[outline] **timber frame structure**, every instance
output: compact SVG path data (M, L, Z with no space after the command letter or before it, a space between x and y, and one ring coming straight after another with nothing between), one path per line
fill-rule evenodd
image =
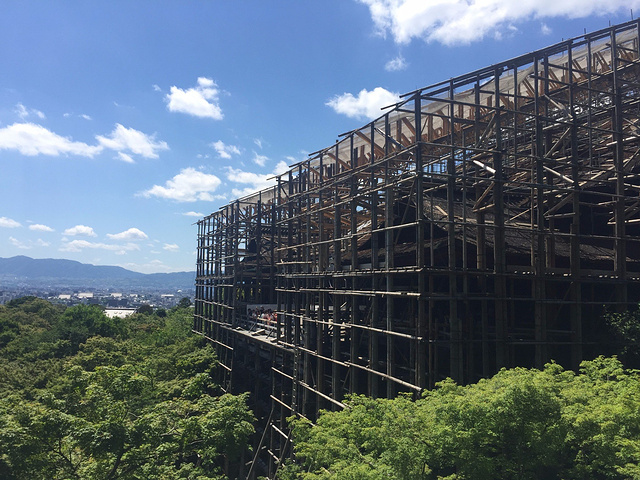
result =
M394 397L399 391L419 392L447 376L464 384L492 374L503 366L541 367L551 359L573 369L584 359L605 351L602 312L626 310L640 300L640 82L639 21L633 21L579 37L409 93L369 124L340 136L334 144L313 154L276 178L276 186L232 202L198 222L198 249L194 330L215 345L222 368L222 384L226 390L251 391L255 410L262 413L265 427L247 478L259 468L271 478L291 447L285 418L294 414L314 419L319 409L341 408L345 393L361 393L376 397ZM269 307L275 315L256 315Z

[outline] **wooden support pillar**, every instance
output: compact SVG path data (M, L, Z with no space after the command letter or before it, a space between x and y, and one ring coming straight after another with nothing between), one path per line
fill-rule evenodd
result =
M358 223L357 214L358 190L357 177L352 174L350 186L350 229L351 237L350 241L351 259L351 272L359 271L358 258L358 247L357 243L358 237ZM351 327L349 332L350 336L350 348L349 357L351 363L358 363L358 347L361 331L353 326L359 324L359 306L358 297L352 294L350 297L350 304L351 316L350 321ZM358 378L361 372L350 366L349 375L350 386L349 391L354 394L358 388ZM358 156L357 151L353 147L353 134L351 140L351 151L352 155L351 162L352 169L356 169ZM359 290L359 284L358 277L353 276L351 279L351 290Z
M616 176L616 194L614 210L615 231L614 254L614 269L618 278L617 287L617 310L621 312L627 310L627 290L626 279L627 275L626 258L625 220L624 216L625 208L624 166L623 119L622 94L618 70L619 66L618 49L615 31L611 30L611 49L612 87L612 99L614 107L612 113L613 138L615 143L614 150L614 161Z
M231 299L230 303L232 307L230 314L230 322L235 329L239 321L238 308L238 286L241 285L241 275L239 265L240 221L240 204L238 200L231 205L232 239L233 263L233 278L231 292Z
M265 289L265 285L263 285L263 274L262 257L261 252L263 247L262 244L263 215L263 205L261 199L262 194L260 194L256 207L256 223L255 232L256 254L256 275L254 287L253 300L259 303L264 303L263 293ZM249 243L247 240L247 249Z
M288 171L288 178L287 215L286 229L287 227L287 240L286 265L284 268L285 274L290 274L294 272L294 268L293 263L295 259L294 241L293 237L294 229L294 221L293 219L295 214L293 197L295 192L294 188L293 171ZM286 291L285 296L284 334L285 342L289 344L293 344L293 318L291 313L294 312L293 285L294 280L290 278L285 278Z
M568 76L570 84L569 90L570 100L569 105L572 121L570 138L571 146L571 178L573 183L572 208L573 212L570 230L570 259L571 281L571 307L570 311L571 321L571 368L578 369L582 358L582 296L580 256L580 235L581 231L580 220L580 190L579 185L580 161L578 147L578 129L574 101L575 91L573 79L572 47L568 48Z
M316 325L313 321L314 314L311 306L313 303L313 295L311 291L315 284L313 279L308 276L304 280L305 292L304 297L305 301L304 306L304 321L302 321L303 341L303 345L305 349L313 349L312 340ZM311 274L313 258L311 245L312 239L312 222L313 216L311 212L312 202L308 193L305 197L305 208L307 212L305 216L304 255L304 268L307 275ZM311 415L315 414L315 409L312 405L312 392L303 387L302 392L302 412L307 418ZM312 356L309 352L304 352L303 357L303 382L307 385L312 385Z
M495 171L494 198L494 282L495 304L496 344L496 362L498 368L509 365L507 342L507 324L508 320L506 300L506 263L504 217L504 179L502 162L503 158L502 145L499 79L501 72L500 68L495 70L494 87L495 105L494 109L496 134L495 141L495 149L493 155L493 167Z
M535 137L532 147L535 157L535 164L532 173L536 184L535 191L535 242L536 248L533 259L534 275L532 290L534 302L534 338L536 343L535 356L535 368L542 368L548 360L547 333L546 288L546 281L545 274L548 263L548 253L551 246L547 241L548 237L545 228L545 194L544 190L545 176L543 166L545 147L543 136L543 126L541 116L535 115ZM534 107L536 112L540 111L541 94L539 90L539 81L535 81L534 86ZM534 74L538 79L539 73L539 62L537 58L534 63Z
M487 289L486 239L485 212L476 212L477 230L477 268L480 272L478 279L478 286L481 296L480 314L481 320L482 365L483 376L488 377L493 372L494 368L492 359L493 357L490 352L489 327ZM476 186L476 198L482 194L482 188Z
M369 331L368 334L369 346L368 353L369 357L370 369L377 370L379 366L379 334L374 331ZM373 373L369 372L368 375L368 395L373 398L378 398L379 394L379 390L378 385L379 377ZM379 296L375 295L371 301L371 325L374 329L378 327L378 320L380 313L379 300ZM374 277L374 282L377 283L377 277Z
M428 315L426 295L426 274L421 271L418 274L418 291L420 295L417 303L415 334L417 338L414 342L415 355L414 384L422 388L427 388L427 367ZM424 192L422 146L420 141L415 147L416 203L416 268L425 270L425 252L424 247L425 235ZM417 93L414 100L414 122L417 138L422 138L422 115L421 96Z
M453 130L451 128L449 142L451 146L447 161L447 222L448 244L449 319L450 341L449 349L450 363L450 377L461 384L464 380L463 367L462 327L458 312L457 263L455 221L455 184L456 180L455 151L455 142ZM450 100L454 98L454 85L450 82L449 93ZM451 118L453 115L453 102L447 107Z
M385 192L385 238L386 284L386 288L388 292L394 291L394 275L390 270L394 268L394 232L391 228L394 224L394 216L393 212L394 202L394 189L391 187L386 187ZM395 355L395 344L393 335L386 335L386 374L391 377L394 377L395 369L395 363L394 359ZM394 330L394 297L391 295L387 295L386 302L386 328L389 332ZM395 384L391 381L387 379L387 398L392 398L395 394Z
M331 395L334 400L340 401L341 397L340 374L340 370L339 365L335 362L340 360L341 322L341 310L342 296L334 292L332 295L333 315L331 329L331 341L332 349L331 358L334 360L331 364ZM333 220L334 220L333 236L334 260L334 271L340 271L342 262L341 235L341 211L339 191L337 183L334 192ZM338 155L338 150L336 145L336 159ZM339 281L334 278L334 282Z
M277 311L281 313L277 316L276 331L276 339L279 344L282 340L282 327L284 323L284 316L282 313L284 311L284 296L282 289L285 285L285 276L283 271L279 271L276 280L276 285ZM277 176L277 206L274 224L276 231L277 244L278 246L282 245L283 240L282 231L282 227L280 223L282 219L283 206L282 191L282 181L281 176ZM274 250L273 253L278 257L275 261L277 265L281 259L281 255L280 251ZM284 267L279 267L277 268L281 269Z
M269 248L270 256L270 264L269 268L270 276L267 282L268 288L269 290L267 300L268 298L268 303L277 303L277 296L276 287L277 283L276 276L276 253L275 248L276 242L274 241L276 237L276 223L277 213L276 190L277 186L274 186L274 193L270 208L270 230L269 228L270 236Z
M476 267L480 274L478 277L478 286L481 297L480 304L481 338L482 360L482 368L483 376L487 377L493 373L494 369L493 355L490 348L487 281L487 256L486 233L485 210L478 210L475 214L477 234L476 249ZM473 112L475 121L474 126L474 140L477 145L483 135L480 125L480 92L481 88L479 79L474 86L474 99L476 107L474 107ZM477 202L488 188L480 183L476 183L475 190L475 198Z
M370 220L371 224L371 267L374 272L378 271L380 266L379 261L379 246L378 217L380 197L376 188L379 180L372 166L370 174L371 192L370 196L371 212ZM379 333L370 330L368 333L368 345L369 367L372 370L378 370L379 366ZM378 329L380 321L380 298L378 294L371 298L371 305L370 326ZM368 395L374 398L379 397L379 377L373 373L368 372ZM379 287L379 276L377 273L372 273L371 278L371 287L372 291L377 292ZM370 163L374 164L375 148L372 140L370 151ZM375 130L372 122L370 137L373 141Z

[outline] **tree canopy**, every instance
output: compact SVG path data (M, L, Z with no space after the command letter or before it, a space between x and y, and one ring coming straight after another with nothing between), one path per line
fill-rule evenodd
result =
M304 419L292 419L296 458L279 473L282 479L302 478L307 480L352 479L396 479L400 480L453 479L613 479L640 478L640 378L637 371L625 370L618 358L599 358L583 363L579 373L564 370L557 364L549 364L542 370L518 368L501 371L493 377L468 386L461 386L448 379L415 401L405 395L392 400L352 396L346 400L347 408L342 411L322 413L314 426Z
M186 302L168 311L137 313L125 319L110 319L98 308L82 305L64 308L34 297L24 297L0 306L0 478L9 480L38 479L221 479L242 476L254 420L246 395L225 395L213 380L217 362L212 348L190 334L192 310ZM321 413L315 425L302 418L291 419L295 457L279 470L279 478L311 480L552 479L640 479L640 372L626 368L617 357L601 357L582 363L580 371L571 372L552 362L542 370L520 368L504 369L492 377L464 387L446 379L416 400L406 395L391 400L352 395L345 400L346 410ZM609 322L624 340L623 358L637 359L638 311L627 315L610 316Z
M97 307L80 305L64 309L37 298L31 297L10 302L0 309L0 479L80 479L99 480L122 479L223 479L228 472L240 473L250 434L254 431L252 414L248 409L246 395L236 396L222 393L212 378L217 363L213 349L189 334L192 311L187 307L177 307L161 316L151 313L139 313L125 319L110 319Z

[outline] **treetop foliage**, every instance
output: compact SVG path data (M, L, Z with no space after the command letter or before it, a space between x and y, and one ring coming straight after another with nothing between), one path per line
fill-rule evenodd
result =
M280 478L313 480L346 479L396 479L400 480L453 479L613 479L640 478L640 377L637 371L625 370L618 358L599 358L583 363L579 373L563 370L558 364L548 364L543 371L522 368L504 369L493 377L468 386L457 385L451 380L444 381L415 402L405 395L392 400L351 396L345 401L349 408L336 412L322 412L315 426L303 419L292 419L296 459L281 470Z
M44 479L130 480L155 479L220 479L241 476L250 436L254 433L253 416L247 407L248 397L223 394L212 378L218 361L212 348L190 334L192 310L186 301L171 310L139 312L125 319L109 319L99 307L80 305L66 309L34 297L24 297L0 306L0 478L9 480ZM353 395L344 400L347 410L321 413L315 425L302 418L291 419L295 457L280 469L278 478L312 480L613 479L640 478L640 372L626 368L617 357L600 357L583 363L579 372L568 371L552 362L542 370L520 368L504 369L492 377L464 387L446 379L416 401L405 395L392 400ZM607 320L622 343L621 359L639 360L640 311L609 316Z
M125 319L106 317L100 307L81 305L63 309L35 297L24 297L0 307L0 478L9 480L44 479L224 479L226 473L239 471L253 427L253 415L248 409L246 396L223 394L212 378L217 362L213 349L189 334L193 311L187 307L178 307L167 311L135 314Z

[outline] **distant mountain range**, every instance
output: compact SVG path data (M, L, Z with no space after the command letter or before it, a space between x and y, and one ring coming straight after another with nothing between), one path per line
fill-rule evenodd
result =
M27 284L34 286L73 286L131 288L154 288L189 289L194 287L195 279L195 272L184 272L145 274L132 271L116 266L98 266L65 259L35 259L25 256L17 256L8 258L0 258L0 286Z

